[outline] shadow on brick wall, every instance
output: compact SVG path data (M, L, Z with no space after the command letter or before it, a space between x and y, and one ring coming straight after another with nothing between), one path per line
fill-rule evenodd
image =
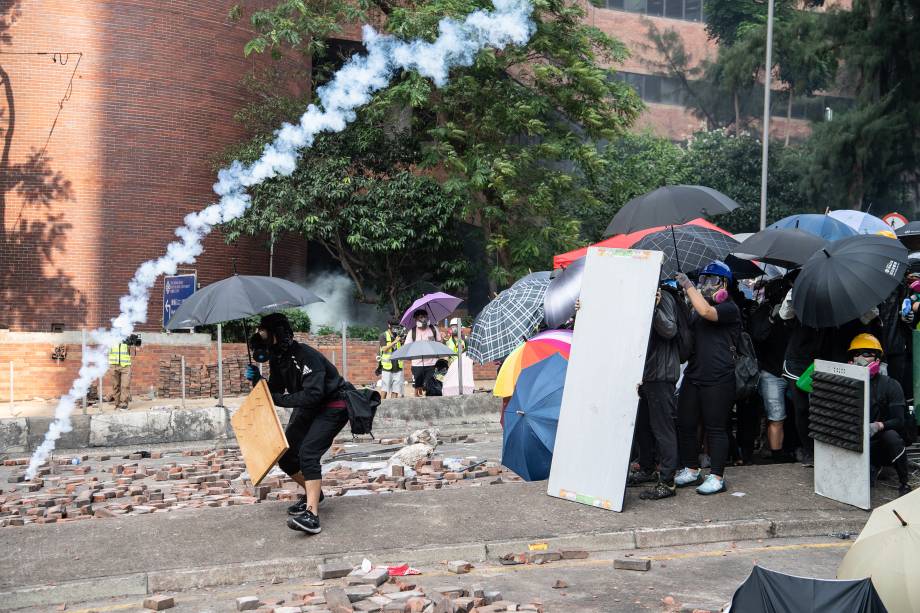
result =
M44 149L35 149L23 160L11 160L11 151L16 129L16 111L14 87L10 76L0 62L0 135L2 139L2 153L0 157L0 299L6 307L0 315L0 323L17 328L23 320L33 319L32 314L39 310L48 313L67 313L69 321L82 321L86 313L86 300L74 286L68 275L54 265L55 257L63 252L63 242L71 224L64 222L62 213L51 213L52 204L74 200L74 195L70 181L59 171L54 169ZM18 1L0 0L0 44L9 44L11 40L9 29L19 12ZM41 287L43 292L21 291L25 278L32 287ZM9 210L10 205L15 202L19 210Z

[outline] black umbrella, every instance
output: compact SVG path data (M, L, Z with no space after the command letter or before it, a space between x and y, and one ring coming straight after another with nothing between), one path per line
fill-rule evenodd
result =
M545 320L548 327L554 329L561 326L574 316L576 303L579 298L586 257L582 257L556 273L549 283L544 299Z
M718 191L707 187L690 185L675 185L662 187L627 202L613 218L606 229L605 236L628 233L654 227L683 224L697 218L714 216L727 213L739 207L735 201Z
M632 249L638 249L662 251L665 255L662 270L663 277L672 277L681 270L688 273L700 270L714 260L726 260L727 256L740 245L738 241L726 234L706 228L690 225L684 225L648 234L633 245ZM744 262L754 269L753 277L761 273L752 263Z
M750 260L758 260L764 263L772 264L786 268L793 268L803 265L814 253L828 244L823 238L797 229L766 229L754 234L742 242L738 248L733 251L733 255L741 259Z
M913 221L896 230L895 233L898 238L909 250L914 251L920 249L920 221Z
M319 296L295 283L276 277L236 275L208 285L185 300L172 316L167 325L167 329L172 330L239 319L255 315L323 301Z
M813 255L804 265L793 289L793 308L799 320L803 325L815 328L837 327L857 318L885 300L902 280L907 270L908 252L904 246L888 237L876 235L857 235L833 242Z

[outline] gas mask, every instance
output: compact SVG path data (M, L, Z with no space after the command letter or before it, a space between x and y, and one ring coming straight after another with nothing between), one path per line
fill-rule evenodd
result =
M852 363L855 365L868 368L869 370L870 377L874 377L879 374L881 362L879 358L875 356L859 355L853 358Z
M715 275L701 275L699 279L698 288L701 293L706 300L714 304L719 304L728 300L728 292L723 286L723 278Z
M416 324L418 328L422 328L423 329L427 327L429 322L427 318L423 317L417 320Z
M261 363L265 363L269 361L270 357L270 352L267 347L255 347L252 352L252 357L255 362Z

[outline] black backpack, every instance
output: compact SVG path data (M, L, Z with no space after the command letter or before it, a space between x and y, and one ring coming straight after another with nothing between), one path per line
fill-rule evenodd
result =
M732 349L735 365L736 387L736 400L744 400L758 393L760 378L760 370L751 335L739 328L736 342Z
M381 395L372 388L352 389L344 391L344 398L347 410L350 428L353 436L368 434L372 435L373 422L377 409L381 402Z
M666 287L662 289L668 292L674 299L678 330L675 339L677 343L679 359L681 363L686 363L694 353L694 339L690 323L690 309L688 304L681 294L669 288Z

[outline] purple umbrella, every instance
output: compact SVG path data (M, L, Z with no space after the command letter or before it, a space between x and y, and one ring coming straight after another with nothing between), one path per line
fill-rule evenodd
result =
M413 314L418 310L425 310L429 315L431 322L437 322L447 317L456 310L457 307L463 300L442 292L435 292L424 296L415 301L404 314L401 320L401 324L406 327L414 327Z

